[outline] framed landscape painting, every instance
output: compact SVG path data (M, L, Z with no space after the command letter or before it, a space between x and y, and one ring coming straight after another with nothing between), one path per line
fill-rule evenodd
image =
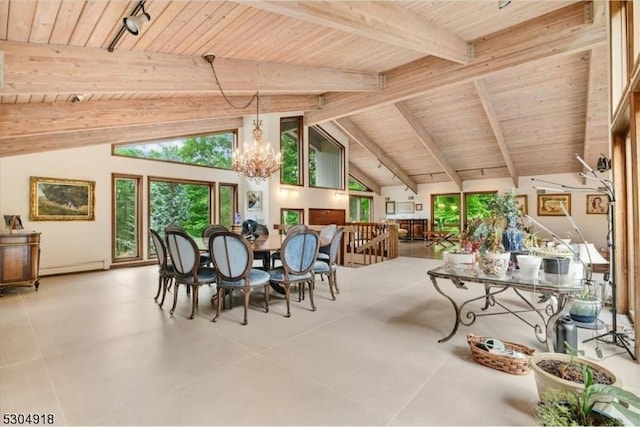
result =
M95 206L95 181L90 181L39 177L30 177L30 220L35 221L92 221L96 218L94 212Z
M538 216L564 216L565 214L562 208L562 204L570 216L571 212L571 194L538 194L537 212Z
M403 214L414 213L414 202L397 202L396 207L398 215L399 214Z

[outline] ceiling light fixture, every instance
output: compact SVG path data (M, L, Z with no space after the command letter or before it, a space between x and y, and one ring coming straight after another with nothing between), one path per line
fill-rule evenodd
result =
M484 168L481 168L481 176L484 176L485 174Z
M136 5L128 16L124 17L122 25L114 37L108 48L108 52L113 52L117 43L127 30L134 35L138 35L140 29L143 24L150 21L151 17L144 9L145 0L141 0ZM143 14L137 15L141 10Z
M501 9L505 8L507 6L511 3L511 0L499 0L498 3L498 8Z
M136 16L135 13L124 18L123 19L123 23L126 29L132 34L137 36L139 34L140 30L145 23L150 21L151 17L144 9L144 1L140 2L142 13Z
M235 109L246 109L256 99L256 118L253 122L252 141L244 144L244 150L241 152L239 147L233 151L233 160L232 164L234 171L242 174L249 179L257 183L267 179L281 169L281 153L276 153L270 143L263 140L262 122L259 118L259 92L256 92L246 104L241 106L234 105L224 92L217 76L214 65L215 55L208 53L202 56L210 65L212 69L216 83L223 97L228 104Z

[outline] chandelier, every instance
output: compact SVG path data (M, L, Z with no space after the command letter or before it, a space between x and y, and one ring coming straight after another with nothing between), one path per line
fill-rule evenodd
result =
M241 173L251 180L258 183L266 179L281 169L281 153L276 154L269 142L263 141L262 137L263 133L262 127L262 122L259 118L259 94L256 94L256 118L253 122L252 141L244 144L244 149L241 153L239 148L233 152L233 168L236 172Z
M214 65L215 55L207 53L202 56L210 65L213 72L216 83L223 97L228 104L235 109L246 109L256 99L256 118L253 122L252 138L252 142L244 144L244 149L241 153L239 147L233 153L233 157L232 166L235 171L244 175L249 179L258 183L266 179L281 169L281 154L274 151L270 143L263 140L262 122L259 118L259 92L256 92L248 102L242 106L235 106L226 95L221 86L216 73Z

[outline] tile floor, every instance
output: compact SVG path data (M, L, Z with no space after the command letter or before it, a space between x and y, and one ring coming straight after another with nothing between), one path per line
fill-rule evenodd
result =
M402 257L389 262L355 269L340 268L338 277L341 293L331 302L326 282L317 282L316 312L309 311L309 301L292 301L292 318L284 318L285 300L272 293L270 313L261 310L261 295L254 295L247 326L241 326L242 306L225 311L217 323L210 322L214 312L209 300L213 288L201 288L198 314L194 320L188 320L189 304L183 289L174 317L154 303L157 271L154 266L42 278L39 292L28 289L9 293L0 299L0 413L53 413L58 425L535 425L529 409L537 394L533 375L515 376L484 367L473 360L464 337L467 332L518 342L545 351L530 327L511 316L486 316L467 328L463 326L452 340L440 344L436 341L449 333L454 314L450 305L429 282L425 271L440 264L438 260ZM606 358L603 363L621 377L627 389L640 392L640 368L625 354ZM463 298L480 290L473 288L468 291L456 290L455 297ZM606 357L622 349L601 344ZM594 343L580 345L595 359ZM580 340L594 332L580 329Z

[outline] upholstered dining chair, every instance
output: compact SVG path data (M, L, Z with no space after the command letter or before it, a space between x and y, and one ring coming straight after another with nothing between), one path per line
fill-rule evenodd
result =
M313 267L314 274L327 275L332 299L336 300L335 293L339 293L339 289L337 283L337 259L343 235L343 230L339 230L331 242L329 253L329 259L325 261L323 260L316 260Z
M174 281L175 285L173 305L170 311L170 315L174 313L177 303L178 294L180 284L184 285L191 291L192 301L192 310L189 319L193 319L198 303L198 292L200 285L207 284L209 285L216 282L216 274L213 268L206 266L200 265L200 252L196 243L193 238L183 231L175 230L166 231L167 248L170 255L172 264L174 268Z
M331 242L337 233L338 232L338 228L336 224L330 224L321 229L320 234L320 240L325 241ZM330 244L329 245L323 246L319 249L318 259L323 260L329 260Z
M285 317L290 317L290 288L292 284L297 284L301 287L307 284L309 288L309 292L312 312L316 310L313 295L315 276L312 269L318 253L319 245L319 237L316 232L308 230L308 231L288 236L286 238L282 245L281 254L282 267L277 268L269 271L272 283L284 287L287 307L287 312ZM299 292L299 302L302 299L300 290Z
M157 231L149 229L153 246L157 257L159 272L158 289L154 299L157 303L161 291L162 293L162 297L159 303L161 308L163 305L168 287L174 279L174 275L175 275L173 266L171 262L169 262L167 250L164 242Z
M229 232L220 232L213 234L209 241L209 250L213 260L217 275L217 309L216 314L212 321L216 322L220 315L223 298L226 291L231 293L235 290L241 290L243 295L244 311L244 318L243 325L248 324L247 315L249 298L253 289L257 287L263 287L265 295L265 311L269 312L269 295L270 275L265 271L252 268L253 258L253 251L245 238L235 233Z
M199 261L200 265L205 266L207 266L211 264L211 260L209 254L200 252L200 256ZM188 234L184 228L178 225L173 224L169 225L165 228L165 240L167 231L180 231L186 234ZM187 289L187 292L189 292L189 289Z
M307 231L308 227L304 224L295 224L287 228L285 233L287 237L288 236L294 235L298 233ZM271 254L272 269L275 268L275 261L281 261L281 251L279 250Z

